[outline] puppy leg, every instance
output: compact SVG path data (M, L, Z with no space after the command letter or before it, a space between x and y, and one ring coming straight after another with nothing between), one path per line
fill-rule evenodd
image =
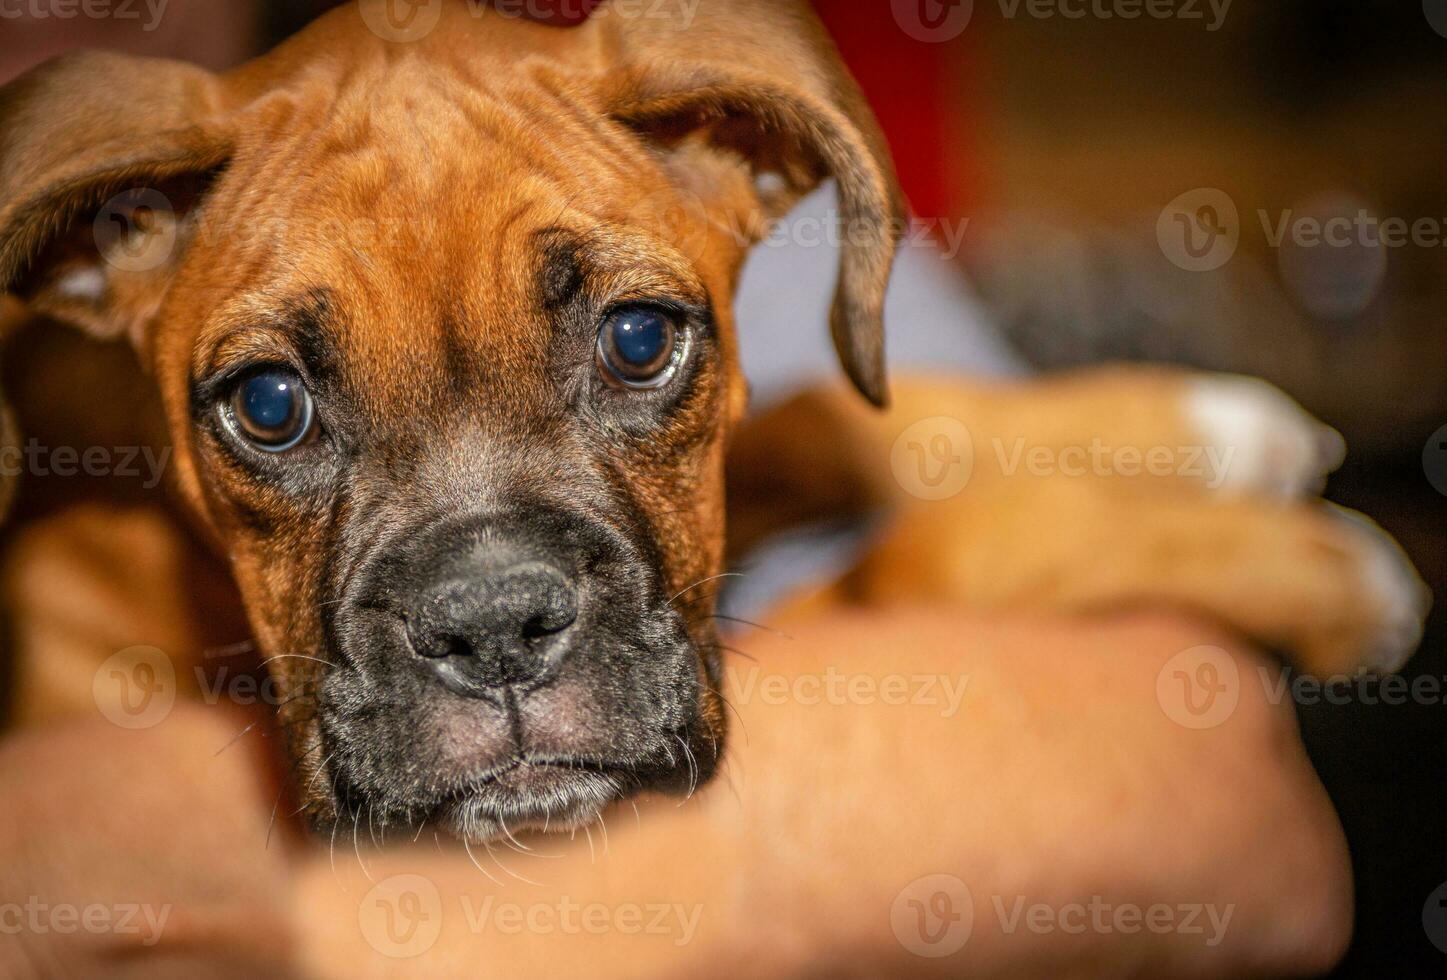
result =
M972 466L966 485L974 491L1001 479L1080 472L1113 477L1124 486L1164 486L1174 493L1189 485L1205 490L1292 498L1321 492L1327 476L1343 462L1346 448L1339 434L1315 419L1280 390L1258 379L1151 367L1113 367L1026 381L989 382L955 377L906 377L894 383L892 409L878 413L842 387L813 388L743 425L734 437L729 460L730 517L740 550L756 542L762 534L800 520L854 515L892 503L910 503L917 490L909 476L909 441L928 451L932 431L954 421L967 435L969 445L952 447Z
M1321 676L1398 670L1416 649L1428 604L1427 592L1397 543L1365 518L1332 506L1245 498L1123 494L1103 480L1048 480L1005 486L964 506L915 508L901 515L891 529L833 593L867 605L942 603L989 609L1087 612L1164 605L1210 616L1261 643L1290 652L1302 670Z
M1166 603L1213 616L1258 640L1295 652L1304 668L1320 674L1397 669L1417 642L1427 604L1425 589L1395 542L1368 521L1319 504L1292 503L1317 491L1345 452L1340 438L1276 389L1252 379L1153 369L1109 369L1035 383L975 384L954 379L912 380L896 387L893 412L877 415L836 391L809 392L743 429L730 470L746 513L762 510L765 485L789 505L783 512L818 519L842 501L848 514L890 508L896 518L876 549L837 587L792 604L784 616L839 603L868 605L920 601L994 608L1077 611ZM962 469L955 493L932 500L913 472L929 453ZM763 521L746 518L755 534Z

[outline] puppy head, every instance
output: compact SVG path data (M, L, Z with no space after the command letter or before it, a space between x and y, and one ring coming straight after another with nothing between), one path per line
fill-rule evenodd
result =
M56 62L0 91L0 284L50 315L135 344L167 407L179 494L229 559L277 686L307 802L321 822L360 812L381 824L437 820L478 839L532 824L568 828L637 790L686 791L712 773L724 734L710 580L723 565L723 450L745 402L729 302L752 232L825 178L836 177L849 230L832 329L847 371L872 401L884 400L880 315L901 209L886 152L861 97L805 5L768 0L703 3L694 17L609 9L582 28L562 32L453 2L429 36L403 44L377 36L357 6L338 10L274 53L222 78L177 64L88 54Z

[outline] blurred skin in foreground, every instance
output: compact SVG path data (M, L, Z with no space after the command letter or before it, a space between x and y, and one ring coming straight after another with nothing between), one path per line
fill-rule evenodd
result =
M728 670L740 728L723 778L683 806L663 800L609 814L607 836L529 839L491 854L431 840L378 852L364 827L329 846L292 833L270 777L258 759L267 745L237 712L179 706L158 728L133 733L90 722L11 739L0 751L0 782L10 788L0 832L0 894L57 903L145 903L169 910L159 937L25 932L0 944L0 972L7 976L65 974L117 976L254 976L471 975L482 962L500 976L831 975L1094 976L1129 962L1133 976L1299 975L1329 968L1350 938L1351 882L1342 832L1298 742L1290 709L1268 703L1269 686L1243 683L1237 710L1217 729L1190 731L1169 719L1155 696L1156 675L1177 650L1207 641L1229 650L1244 678L1266 665L1200 626L1152 616L1090 625L977 621L916 612L788 624L793 638L761 637ZM958 954L934 960L910 952L909 917L891 919L927 875L956 876L973 897L972 934ZM1161 934L1061 921L1031 927L1011 910L1042 905L1055 910L1094 903L1111 907L1208 905L1229 922ZM894 677L934 676L965 688L959 702L902 705L868 697L801 696L831 672L883 682L882 663ZM388 888L412 889L422 902L424 931L387 931ZM563 927L566 907L603 908L598 928ZM637 908L672 911L654 930L626 919ZM503 906L523 916L523 927L510 928ZM910 807L876 805L908 793Z
M497 975L710 976L878 975L905 971L973 976L1098 974L1127 962L1138 975L1303 974L1328 967L1350 939L1351 880L1338 823L1299 746L1289 709L1268 705L1261 685L1244 684L1239 708L1221 728L1195 732L1173 724L1156 701L1155 677L1173 653L1214 639L1178 620L1140 619L1091 626L992 623L915 612L790 626L792 640L766 636L746 644L755 661L734 660L727 695L739 716L725 777L682 808L667 800L608 815L608 838L524 841L552 859L513 852L469 855L451 842L374 853L365 826L351 839L309 844L287 821L260 728L235 738L254 719L234 709L181 706L150 731L124 732L102 722L64 725L0 742L0 895L53 906L144 903L170 908L158 938L53 929L0 935L0 975L257 976L473 975L482 963ZM150 36L110 21L5 21L0 80L75 44L177 54L217 67L240 59L255 22L243 4L172 0L169 15ZM1217 946L1194 934L1005 930L995 903L1060 906L1100 898L1109 904L1208 903L1235 909ZM556 906L565 898L581 906L672 905L689 911L690 928L660 934L506 931L470 921L485 902ZM915 880L938 873L959 877L974 895L973 934L959 954L934 961L914 955L891 927L891 911ZM885 662L896 674L969 680L959 705L817 704L762 693L836 671L878 674ZM399 875L419 875L437 887L441 926L430 949L379 948L373 887ZM1236 649L1243 677L1264 665ZM911 805L879 807L873 801L904 795Z

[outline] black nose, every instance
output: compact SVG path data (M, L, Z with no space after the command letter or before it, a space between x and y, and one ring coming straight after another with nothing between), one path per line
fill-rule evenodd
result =
M469 696L486 698L507 687L531 687L547 682L567 652L569 628L577 619L578 603L576 587L562 571L543 561L527 561L492 571L483 571L442 581L420 598L407 618L408 635L413 648L451 691Z

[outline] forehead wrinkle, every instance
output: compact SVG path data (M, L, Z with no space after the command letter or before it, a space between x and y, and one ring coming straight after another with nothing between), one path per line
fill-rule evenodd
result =
M550 114L545 122L555 124L561 119L567 122L575 132L584 132L606 152L597 155L597 163L611 170L614 178L621 182L638 179L638 161L643 151L641 143L628 128L600 112L590 103L568 88L548 70L538 70L533 76L540 90L552 99L547 102L539 102L537 112Z
M575 168L569 169L569 163L575 164L581 148L586 148L590 186L607 183L624 184L639 178L639 147L629 147L610 120L579 102L575 96L561 90L539 84L514 90L513 107L523 118L525 132L541 143L541 148L557 161L569 176L575 176Z
M536 71L520 79L510 75L503 80L473 81L456 96L454 105L473 122L472 134L486 136L490 149L518 163L518 172L550 183L574 204L601 212L616 207L608 192L631 187L640 177L641 146L629 145L619 125L585 106L551 79L546 71Z
M272 359L292 353L315 375L325 376L337 370L338 362L332 338L335 316L330 291L319 286L297 292L290 298L278 301L255 296L206 327L198 339L193 357L193 376L211 375L247 360Z
M200 380L216 376L247 363L253 363L276 358L288 348L285 336L281 331L274 328L250 326L241 328L235 332L227 333L198 349L192 374L193 379Z
M360 173L379 157L377 143L368 139L377 121L369 95L377 83L349 75L335 87L304 88L296 93L276 93L274 98L285 99L288 111L271 111L263 116L266 125L253 125L262 136L249 144L247 156L256 161L255 184L266 189L269 207L275 204L276 192L290 189L290 201L308 201L318 188L338 187L334 172L343 164L352 163L347 172ZM298 115L311 116L306 125L297 125Z
M532 233L532 254L526 258L538 264L533 286L545 306L558 305L570 289L600 304L649 299L678 299L700 308L712 305L709 289L693 265L670 242L639 229L590 214L567 200L549 222Z
M464 145L469 152L440 154L445 166L477 170L476 154L485 146L496 155L508 157L523 168L561 178L569 172L559 147L551 138L550 126L537 124L516 102L527 94L515 88L498 87L482 79L462 75L449 64L422 63L414 74L398 82L405 86L397 97L405 112L406 122L417 134L417 143L427 156L430 171L435 171L432 143L441 138L447 141L449 149ZM427 86L427 92L417 92L418 81ZM381 110L375 102L369 110L375 113Z
M599 225L579 234L579 254L586 286L600 303L634 300L677 298L700 307L709 305L710 297L705 285L691 264L668 243L633 229L621 232L605 225Z
M584 237L563 227L549 226L534 232L533 236L541 261L536 280L536 288L545 309L555 311L568 305L584 287L585 270L581 254Z

